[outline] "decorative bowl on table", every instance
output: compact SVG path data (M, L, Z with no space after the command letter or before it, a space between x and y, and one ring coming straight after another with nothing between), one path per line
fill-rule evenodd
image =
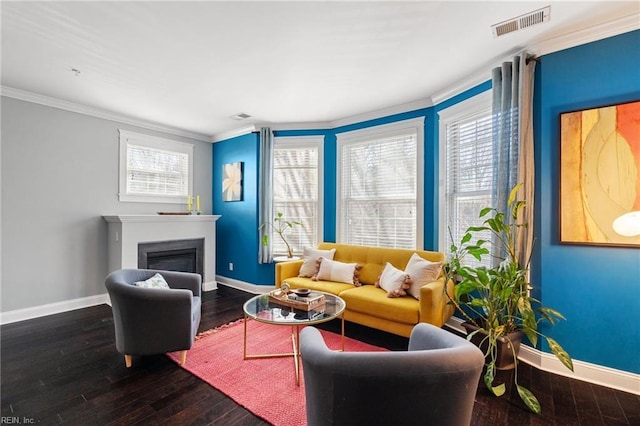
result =
M311 292L311 290L307 288L302 288L298 289L292 289L291 291L297 295L301 297L305 297L309 295Z

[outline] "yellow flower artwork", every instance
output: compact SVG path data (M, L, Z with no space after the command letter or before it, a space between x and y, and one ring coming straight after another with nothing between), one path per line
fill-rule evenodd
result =
M228 163L223 165L223 176L222 187L223 201L242 201L242 162L236 162L234 163Z

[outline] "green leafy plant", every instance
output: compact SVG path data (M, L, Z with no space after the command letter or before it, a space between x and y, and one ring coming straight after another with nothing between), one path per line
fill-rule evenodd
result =
M569 369L573 372L573 365L571 357L555 340L542 334L537 326L543 321L548 321L552 326L560 319L565 319L561 313L553 309L542 306L540 301L531 296L528 275L530 256L529 252L525 265L520 265L516 242L519 234L528 224L519 222L520 213L527 203L516 198L520 184L512 189L508 199L509 217L493 208L488 207L480 210L479 218L486 218L481 226L468 228L458 244L452 243L450 256L444 268L447 279L453 279L456 283L454 295L447 294L450 300L469 323L479 328L466 337L470 340L477 332L483 336L481 347L485 347L486 367L484 381L488 389L497 396L503 395L506 389L504 383L494 386L498 342L501 338L511 342L509 334L521 329L535 348L539 337L544 338L554 355ZM515 363L514 380L519 396L528 408L536 414L541 413L541 406L536 397L525 387L518 384L517 371L518 360L513 344L509 344ZM468 266L463 262L466 257L471 256L480 262L484 256L491 255L490 249L492 242L499 245L504 255L500 257L498 267ZM492 241L473 237L479 233L486 235L488 231L492 236Z
M287 249L287 255L289 258L293 257L293 249L286 238L286 234L290 232L295 226L302 226L301 222L297 221L286 220L282 212L277 212L272 222L267 222L260 225L259 229L261 230L268 226L278 235L284 243ZM262 244L266 247L269 243L269 237L268 233L265 233L262 238Z

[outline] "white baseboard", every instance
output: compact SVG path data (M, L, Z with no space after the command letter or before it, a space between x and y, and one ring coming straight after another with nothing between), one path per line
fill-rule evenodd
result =
M7 324L65 312L69 311L93 306L103 304L109 304L108 294L104 294L75 299L21 309L0 313L0 324Z
M101 304L107 304L111 307L111 302L107 293L104 294L82 298L75 299L38 306L0 313L0 325L26 320L33 319L45 316L93 306ZM216 281L202 283L203 291L211 291L218 289Z
M522 343L518 358L523 361L541 370L555 374L580 380L635 394L640 396L640 375L573 359L574 371L569 370L552 354L544 352L526 345ZM463 320L452 316L447 322L446 325L465 334L465 330L461 325Z
M263 294L275 289L275 286L263 285L258 285L242 281L227 277L216 275L216 281L223 285L244 291L255 294Z
M210 291L217 290L218 286L217 285L217 281L210 281L208 282L204 282L202 285L202 287L203 291L207 292Z

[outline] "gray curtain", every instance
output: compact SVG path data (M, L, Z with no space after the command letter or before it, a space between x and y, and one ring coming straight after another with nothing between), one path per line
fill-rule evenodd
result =
M528 225L525 231L520 234L517 243L519 258L519 264L527 267L533 247L534 239L533 231L534 224L535 165L534 156L533 117L534 76L537 61L529 55L524 55L521 61L522 70L520 74L520 112L519 127L520 151L518 173L518 182L522 183L519 193L519 199L526 200L526 206L522 213L523 215L519 220Z
M507 212L507 202L510 191L518 182L523 184L518 198L528 201L525 216L521 219L528 224L527 235L521 236L520 265L525 266L528 259L527 247L532 247L534 174L532 118L533 85L535 65L535 60L528 58L528 54L524 53L513 58L512 62L506 62L492 71L494 163L492 205L500 212ZM504 257L500 245L494 242L492 255L495 262Z
M270 128L260 128L259 176L258 212L259 218L259 224L266 224L271 222L274 216L273 209L273 157L274 153L273 142L273 136ZM258 261L260 264L267 263L271 263L273 259L271 231L271 226L262 226L259 231L259 255ZM262 242L266 234L268 243L264 246Z

